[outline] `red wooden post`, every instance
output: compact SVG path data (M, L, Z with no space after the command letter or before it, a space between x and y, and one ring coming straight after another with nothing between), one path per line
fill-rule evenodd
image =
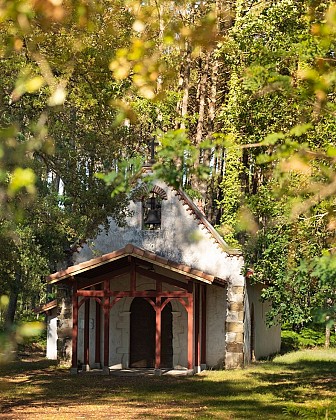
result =
M73 309L73 320L72 341L72 368L77 370L77 353L78 331L78 298L76 292L77 294L77 282L74 282L73 287L72 303Z
M155 353L155 369L160 369L161 363L161 298L157 296L156 301L155 309L156 313L156 334Z
M200 360L199 355L200 357L200 284L195 284L195 339L194 343L195 349L195 365L196 367L200 365L199 360Z
M202 311L201 328L201 364L206 364L206 287L207 286L203 285L201 291L201 307Z
M194 317L193 298L193 294L189 292L188 297L187 311L188 317L188 369L192 369L193 367L193 331ZM191 290L192 285L191 283L190 288ZM188 282L188 284L190 283L192 282Z
M85 306L84 311L85 309L84 318L84 365L87 366L89 365L89 335L90 305L90 299L85 300Z
M109 280L105 280L104 283L104 336L104 367L108 367L109 363L109 317L110 313L109 308Z
M95 302L96 308L95 331L95 363L100 366L101 358L101 348L100 344L101 334L101 305L97 301Z

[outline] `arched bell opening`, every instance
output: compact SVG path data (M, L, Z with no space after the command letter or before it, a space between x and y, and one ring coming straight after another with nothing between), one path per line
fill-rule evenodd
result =
M162 198L156 193L153 190L148 198L148 196L142 200L143 227L144 230L157 230L161 228L161 214Z

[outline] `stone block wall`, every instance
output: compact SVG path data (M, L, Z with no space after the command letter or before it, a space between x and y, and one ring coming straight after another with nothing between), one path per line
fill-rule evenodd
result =
M226 335L226 348L224 365L225 369L231 369L241 367L244 365L244 298L245 286L232 286L230 283L228 287L227 300Z
M72 352L72 329L73 325L72 318L72 289L70 286L59 284L57 290L58 311L57 315L58 319L57 324L57 332L58 336L57 343L57 347L58 363L68 365L70 366L71 362Z

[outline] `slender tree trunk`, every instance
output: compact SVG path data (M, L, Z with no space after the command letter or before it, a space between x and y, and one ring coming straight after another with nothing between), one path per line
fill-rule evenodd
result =
M330 321L330 316L327 316L326 319L327 322L325 330L325 347L328 348L330 347L330 341L331 329L329 325L328 324L329 319Z
M14 281L13 281L10 293L9 299L9 303L6 311L5 318L5 328L6 330L10 330L12 328L14 321L17 308L18 296L19 295L21 276L17 273L16 272L15 279Z
M223 199L223 193L220 187L223 178L223 174L225 163L225 150L220 150L217 146L217 149L206 153L204 156L204 163L212 165L210 178L206 194L205 209L205 214L213 224L220 224L221 212L217 203ZM216 124L216 111L220 106L218 96L219 90L225 95L227 79L225 76L219 82L219 75L226 73L219 70L220 63L216 53L216 49L214 49L209 56L209 87L208 110L207 131L206 135L209 139L217 129ZM233 25L234 19L235 7L233 2L226 0L216 0L215 6L215 10L217 21L217 31L220 36L225 36ZM220 157L220 152L222 152Z
M207 85L209 65L209 53L204 53L201 62L201 66L200 71L201 71L198 90L199 92L199 102L198 119L196 131L195 142L196 145L199 145L202 140L203 134L205 115L205 105L206 101Z
M181 120L176 126L183 129L185 128L185 119L187 115L188 111L189 93L190 75L191 65L191 49L190 45L187 40L185 43L185 50L182 62L183 63L181 67L179 82L179 88L182 92L182 99L178 104L177 111L180 116Z
M210 90L209 104L208 115L209 116L208 123L208 129L210 135L214 132L215 124L216 107L217 97L218 70L218 62L217 58L213 57L212 56L211 65Z

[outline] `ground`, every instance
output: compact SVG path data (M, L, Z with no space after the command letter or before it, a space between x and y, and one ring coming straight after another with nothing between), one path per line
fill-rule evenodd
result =
M0 419L79 419L83 418L112 419L206 419L281 419L285 418L336 419L336 349L302 351L277 357L272 361L258 363L242 370L204 372L193 377L122 377L104 376L91 373L76 375L70 375L68 370L60 367L40 357L26 356L0 367Z

